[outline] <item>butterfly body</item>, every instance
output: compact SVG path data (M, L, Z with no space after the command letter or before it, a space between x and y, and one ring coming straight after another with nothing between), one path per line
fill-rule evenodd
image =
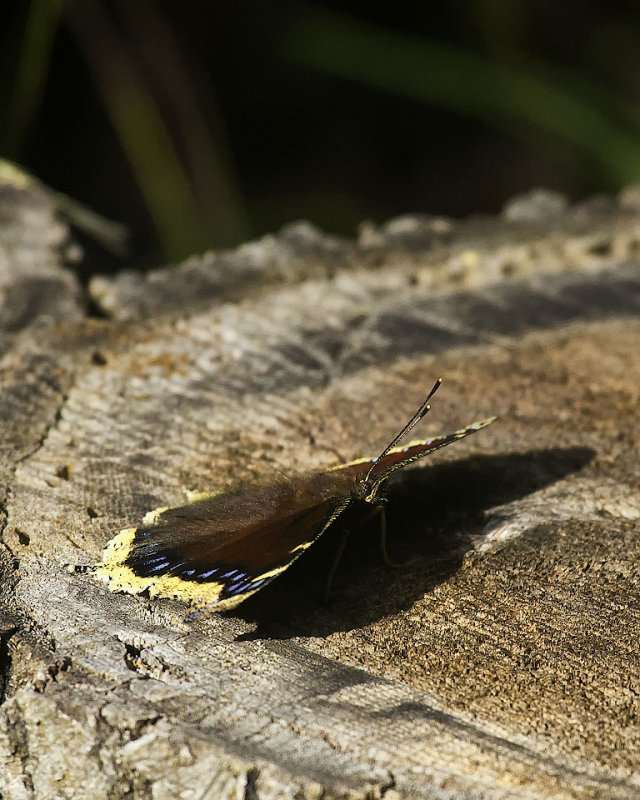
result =
M72 567L75 572L86 572L107 583L111 590L137 594L146 591L152 596L174 598L190 603L194 611L231 609L262 588L286 569L349 507L361 503L376 505L384 502L384 486L391 474L401 467L490 424L494 418L474 423L458 431L431 439L411 442L403 447L387 447L380 456L352 461L330 469L222 494L202 495L195 501L179 507L161 509L146 515L140 527L124 529L107 544L100 564ZM392 445L430 408L425 402Z

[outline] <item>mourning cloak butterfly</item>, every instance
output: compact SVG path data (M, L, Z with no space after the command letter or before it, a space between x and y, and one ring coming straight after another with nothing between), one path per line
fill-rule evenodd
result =
M152 596L178 599L192 604L191 618L204 611L232 609L281 574L349 507L360 503L375 507L383 502L383 485L394 471L489 425L496 417L479 421L455 432L398 446L398 442L430 411L429 400L442 382L440 378L419 409L379 456L362 458L319 472L299 476L266 485L220 494L199 494L185 506L158 509L147 514L139 527L124 529L107 544L100 563L92 566L71 566L72 571L89 574L107 583L110 590L136 594L146 591Z

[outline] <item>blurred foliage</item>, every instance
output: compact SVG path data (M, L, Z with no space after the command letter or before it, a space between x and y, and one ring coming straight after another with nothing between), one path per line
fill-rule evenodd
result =
M233 245L302 216L332 231L350 233L363 218L381 219L410 211L458 214L497 210L510 194L543 184L578 196L591 191L611 191L640 179L639 52L640 9L631 4L570 0L562 4L531 0L454 0L447 4L324 2L303 2L122 0L14 0L3 7L0 89L4 123L0 128L0 156L14 160L53 187L128 225L134 233L134 259L139 263L178 259L205 248Z

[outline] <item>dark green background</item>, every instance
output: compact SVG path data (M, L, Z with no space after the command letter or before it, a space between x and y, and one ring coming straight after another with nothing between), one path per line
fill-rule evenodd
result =
M408 211L458 215L498 211L509 196L542 184L577 198L598 191L610 192L640 179L640 6L633 3L531 0L367 3L363 2L311 2L104 0L13 0L3 5L0 88L4 119L0 131L0 156L16 161L51 186L128 225L132 234L130 262L144 266L213 247L233 245L303 217L331 232L352 234L363 219L381 221ZM117 267L104 255L102 268Z

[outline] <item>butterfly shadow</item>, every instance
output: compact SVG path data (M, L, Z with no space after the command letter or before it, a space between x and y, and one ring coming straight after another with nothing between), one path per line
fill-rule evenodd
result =
M331 587L328 603L325 599L326 584L344 528L344 521L338 521L282 576L230 613L256 625L255 630L241 635L239 639L287 639L300 636L322 636L363 626L406 608L457 572L462 564L465 553L472 549L486 526L488 512L494 507L523 498L576 472L589 463L596 454L591 448L573 447L548 449L501 455L481 455L400 473L389 487L386 509L389 557L398 565L393 568L385 564L380 549L380 523L375 519L357 527L357 515L351 514L348 519L350 535Z

